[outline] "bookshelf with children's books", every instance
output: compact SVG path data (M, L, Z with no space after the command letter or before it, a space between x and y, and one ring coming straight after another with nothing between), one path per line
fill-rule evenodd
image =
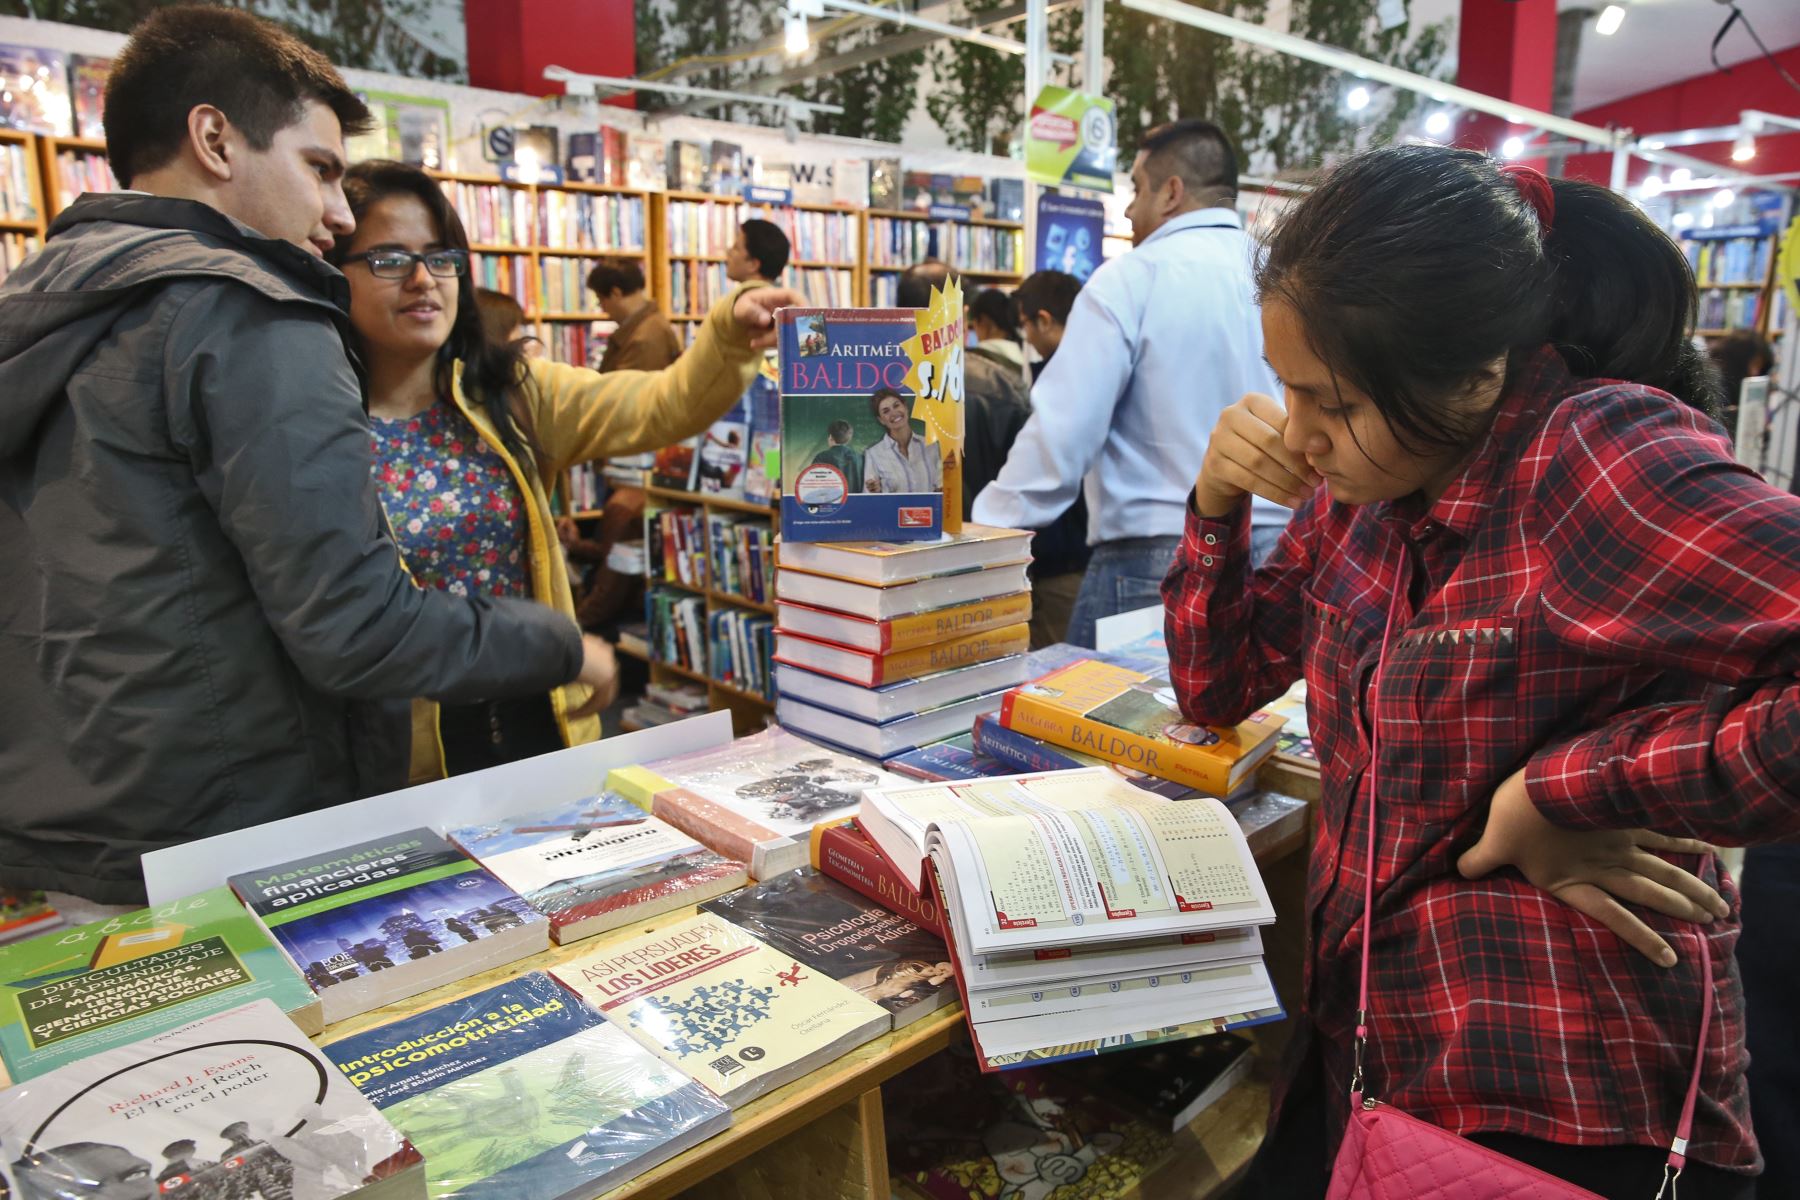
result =
M985 286L1012 287L1023 280L1025 273L1024 227L1021 223L984 218L947 219L920 212L866 210L862 215L863 277L862 304L873 307L893 307L900 273L914 263L931 256L947 263L955 274L963 278L965 296Z
M778 283L800 292L812 306L851 306L863 291L859 211L841 207L800 203L779 205L751 202L738 197L701 192L673 191L660 194L656 206L660 216L657 243L664 251L652 289L686 345L690 343L712 304L734 286L726 277L726 254L742 222L756 217L779 225L790 241L791 258Z
M646 483L645 516L647 655L652 680L681 680L706 687L711 709L728 709L739 734L761 729L773 712L774 528L775 509L766 503Z
M111 171L106 158L106 147L103 139L77 137L43 136L37 139L41 158L42 190L46 221L52 219L84 192L117 192L119 186Z
M43 199L46 190L42 187L39 136L30 133L0 128L0 281L29 254L42 245L48 219Z

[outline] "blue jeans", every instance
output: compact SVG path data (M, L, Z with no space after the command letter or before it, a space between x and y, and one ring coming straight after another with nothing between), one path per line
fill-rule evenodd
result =
M1175 535L1116 540L1095 546L1079 591L1065 637L1069 644L1093 649L1096 623L1103 618L1162 604L1160 586L1169 569L1181 539ZM1252 563L1258 565L1265 561L1279 539L1281 526L1252 526Z

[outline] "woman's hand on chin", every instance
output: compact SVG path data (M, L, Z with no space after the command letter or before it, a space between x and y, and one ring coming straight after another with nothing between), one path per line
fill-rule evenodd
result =
M1502 783L1493 795L1483 836L1457 860L1463 877L1476 880L1502 867L1514 867L1531 883L1607 927L1651 961L1665 967L1674 965L1677 956L1667 942L1620 902L1630 902L1677 919L1702 923L1730 914L1725 900L1700 878L1652 853L1711 854L1711 848L1703 842L1641 830L1568 830L1544 818L1529 798L1523 769Z

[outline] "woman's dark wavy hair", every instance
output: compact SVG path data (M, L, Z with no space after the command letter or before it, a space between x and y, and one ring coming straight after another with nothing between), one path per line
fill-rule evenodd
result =
M541 454L527 415L517 400L527 369L522 342L499 344L489 338L484 329L473 269L457 280L458 310L449 337L438 352L433 387L442 401L450 399L455 362L463 362L462 388L467 399L480 406L515 459L536 469L541 465ZM344 189L352 215L359 225L375 203L396 196L410 196L420 201L431 215L444 248L469 250L469 241L459 216L436 182L417 167L389 160L369 160L351 166L344 177ZM341 269L353 238L340 240L326 258Z
M1554 345L1576 378L1608 378L1655 386L1716 417L1718 409L1716 376L1691 340L1695 300L1694 278L1681 248L1628 200L1599 185L1568 179L1554 180L1554 224L1546 236L1534 211L1496 161L1480 152L1411 144L1372 150L1343 161L1285 216L1272 237L1255 279L1259 300L1291 305L1319 359L1369 397L1403 444L1416 452L1465 447L1481 431L1486 414L1459 417L1449 403L1464 393L1482 368L1504 356L1510 366L1546 342Z

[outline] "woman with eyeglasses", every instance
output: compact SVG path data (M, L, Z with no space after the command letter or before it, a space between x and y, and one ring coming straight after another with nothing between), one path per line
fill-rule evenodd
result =
M454 593L527 596L574 616L568 572L559 550L547 494L560 472L576 463L659 448L705 429L737 400L753 377L778 307L802 302L792 291L746 285L717 303L692 347L668 371L600 373L521 355L520 343L498 344L484 337L464 227L436 183L416 167L376 160L352 166L343 184L357 228L329 257L349 279L356 346L367 369L373 471L400 549L416 582ZM551 693L445 706L415 701L413 781L463 773L593 740L601 733L596 712L613 697L569 684Z

